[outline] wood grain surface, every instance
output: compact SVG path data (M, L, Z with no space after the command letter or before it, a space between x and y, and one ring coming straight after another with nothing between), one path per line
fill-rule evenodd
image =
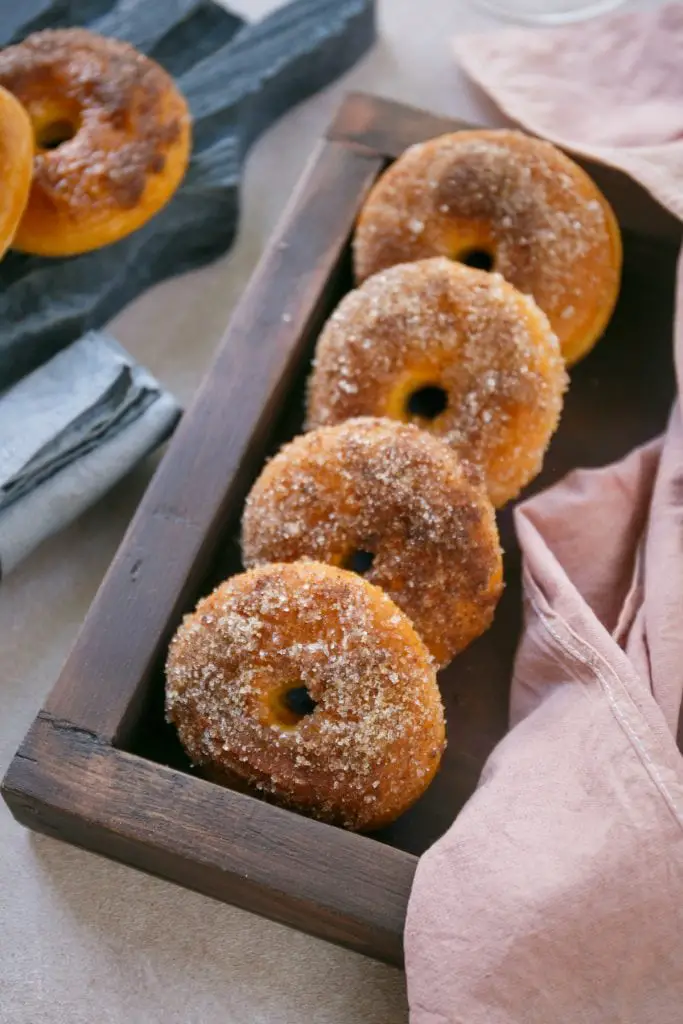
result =
M354 836L196 777L163 715L163 660L166 644L182 613L221 578L240 569L236 535L244 497L267 455L301 428L303 384L319 327L339 297L351 286L348 244L357 210L384 163L414 141L457 127L454 122L360 95L349 98L308 170L234 315L214 365L179 428L104 581L58 683L9 770L2 792L18 819L28 825L379 958L400 964L404 914L418 855L444 832L475 788L485 759L506 730L510 672L521 625L520 560L508 507L498 518L505 552L506 590L492 628L440 674L450 740L440 773L423 798L397 822L374 837ZM544 470L527 494L556 481L575 466L598 466L617 458L664 428L674 390L671 344L674 272L680 228L631 183L609 173L602 183L624 226L625 260L621 298L605 338L573 372L562 423L550 449Z
M390 962L400 963L402 925L415 866L414 858L398 850L385 850L379 858L374 840L332 828L198 778L156 764L117 749L89 733L43 712L36 720L11 765L2 790L18 820L32 829L82 846L254 912Z
M181 612L194 603L222 535L237 528L244 497L268 447L301 360L308 357L320 327L338 297L346 247L358 206L381 166L381 159L360 154L336 142L322 145L235 310L217 356L158 469L91 608L61 676L45 707L47 711L92 731L104 739L121 742L137 710L148 676Z

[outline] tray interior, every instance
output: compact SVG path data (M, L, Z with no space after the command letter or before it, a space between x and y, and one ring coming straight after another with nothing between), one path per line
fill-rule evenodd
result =
M673 244L641 234L624 233L625 259L620 300L608 331L590 355L573 370L561 424L547 455L544 470L525 496L556 481L575 467L601 466L622 456L636 445L651 438L664 428L674 391L671 337L676 248ZM506 730L509 678L521 625L520 558L512 523L510 506L498 516L505 556L506 589L492 628L439 675L447 716L448 746L439 774L423 798L392 826L375 835L380 841L418 855L443 833L475 788L486 757ZM150 677L145 700L138 717L122 743L123 749L185 772L193 771L172 730L163 719L163 661L159 661ZM188 603L188 608L217 582L240 569L238 536L241 508L236 508L225 524L215 550L210 571ZM301 428L304 384L309 368L310 350L300 364L297 385L290 391L269 441L273 452ZM337 272L327 314L352 285L349 255ZM256 464L252 475L255 479L261 467Z

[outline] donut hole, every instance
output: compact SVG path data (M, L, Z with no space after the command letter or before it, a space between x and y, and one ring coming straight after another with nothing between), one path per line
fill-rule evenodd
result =
M354 549L344 559L342 567L361 576L366 575L372 568L375 558L374 553L363 549Z
M408 396L406 402L406 410L410 416L429 421L433 420L446 410L448 403L448 396L446 390L439 385L427 384L411 392Z
M492 271L494 264L494 257L489 251L477 248L473 248L464 251L457 257L457 261L475 269L488 272Z
M307 687L302 682L291 682L272 691L269 696L269 715L270 723L286 728L292 728L315 710L317 703L312 697Z
M70 141L76 134L79 126L70 119L60 118L49 122L40 126L35 129L35 138L37 147L42 150L52 150L56 149L64 143Z
M284 693L283 697L283 701L291 713L301 718L312 713L316 706L316 702L312 698L308 689L305 685L300 685L291 688Z

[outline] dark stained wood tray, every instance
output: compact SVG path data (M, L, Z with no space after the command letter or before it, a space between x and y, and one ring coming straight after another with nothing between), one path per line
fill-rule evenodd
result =
M449 745L440 773L424 797L394 825L373 836L357 836L197 778L163 717L163 663L167 643L182 615L222 577L240 568L236 538L244 499L266 456L301 428L303 383L319 328L343 293L351 287L349 241L359 208L380 171L408 145L465 125L365 95L349 96L319 147L234 313L215 362L170 444L94 601L60 678L9 767L2 793L15 816L24 825L389 962L401 964L403 923L417 858L448 827L474 789L486 757L506 730L509 677L521 623L520 562L508 508L499 519L506 555L507 588L492 628L439 677L447 711ZM674 390L671 340L674 271L681 226L638 187L617 172L584 164L612 201L624 233L625 261L621 298L608 332L591 355L574 369L563 419L535 488L548 485L576 466L600 465L617 458L663 429Z

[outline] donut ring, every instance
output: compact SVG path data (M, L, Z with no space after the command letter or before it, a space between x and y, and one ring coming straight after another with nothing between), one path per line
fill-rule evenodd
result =
M384 416L415 424L442 438L463 458L480 469L491 501L497 508L512 498L541 470L544 453L559 420L566 381L564 363L548 321L532 299L518 292L497 274L488 274L442 258L397 265L371 278L343 298L318 338L312 374L309 381L307 428L326 426L357 416Z
M13 95L0 87L0 179L2 183L2 201L0 205L0 257L4 254L12 242L28 199L31 181L33 158L33 134L30 121L25 110Z
M611 207L590 177L554 145L516 131L500 130L474 130L445 135L411 147L391 165L374 186L361 212L354 241L355 276L359 282L393 264L440 255L494 269L525 294L531 294L546 314L559 339L565 360L570 365L585 356L602 334L612 314L620 286L622 250L619 228Z
M443 665L489 627L502 589L502 559L494 512L480 485L474 482L454 452L439 440L418 428L384 419L360 418L302 435L283 448L266 466L247 499L243 519L242 544L246 566L308 558L360 571L368 581L382 588L410 619L438 664Z
M0 52L0 85L14 94L28 111L35 137L34 173L28 204L13 243L21 251L48 256L65 256L92 250L116 241L142 226L172 197L184 174L190 153L190 121L187 106L167 72L129 44L75 28L39 32Z
M407 618L382 591L351 572L313 562L267 565L228 579L185 617L171 644L166 667L166 711L191 759L215 775L234 773L286 805L326 821L355 830L371 830L394 820L424 792L437 770L445 741L443 710L431 658Z

